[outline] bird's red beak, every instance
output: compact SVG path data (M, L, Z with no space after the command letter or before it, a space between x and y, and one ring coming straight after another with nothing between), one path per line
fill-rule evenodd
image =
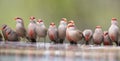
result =
M14 20L17 20L17 18L14 18Z

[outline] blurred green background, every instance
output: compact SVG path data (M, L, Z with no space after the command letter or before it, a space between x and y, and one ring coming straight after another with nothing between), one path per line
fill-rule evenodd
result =
M29 22L29 18L30 16L34 16L38 19L43 19L47 27L48 27L50 22L54 22L58 25L61 18L65 17L66 18L69 20L74 20L76 24L79 29L83 30L87 28L94 29L96 25L101 25L103 29L103 30L107 30L110 25L110 21L112 17L113 17L117 18L119 22L120 12L120 0L0 0L0 25L5 24L9 25L10 27L15 28L15 23L14 18L17 16L22 17L24 20L26 27L26 29Z

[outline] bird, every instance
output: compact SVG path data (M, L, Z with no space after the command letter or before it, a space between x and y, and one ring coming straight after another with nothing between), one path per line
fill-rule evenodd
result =
M17 33L19 37L26 38L28 40L29 40L27 36L26 37L27 32L24 25L23 19L19 17L17 17L13 20L16 20L16 33Z
M36 21L34 20L36 20L34 16L31 16L30 19L30 23L28 25L28 29L27 30L28 36L30 40L30 42L34 43L38 42L36 40L36 35L37 37L36 32Z
M58 33L59 43L62 44L63 44L64 40L65 40L66 34L67 23L67 19L66 18L62 18L58 27Z
M6 34L8 41L14 42L18 42L20 40L19 37L15 31L11 29L7 29L6 32Z
M112 41L113 42L115 42L117 46L119 45L118 41L119 43L118 39L120 32L119 34L119 30L118 23L116 18L112 18L111 20L111 24L108 30L108 34L110 38Z
M47 30L47 29L42 19L38 19L36 29L36 33L40 40L41 37L44 38L44 44L46 42Z
M51 22L49 27L48 30L48 36L51 41L55 43L53 44L58 44L58 30L54 22Z
M86 29L83 31L83 35L85 42L85 43L87 46L92 38L93 33L91 29Z
M3 24L1 29L3 36L4 40L7 41L8 39L6 35L6 30L11 28L9 27L5 24Z
M66 38L70 43L72 45L76 45L78 41L82 39L83 35L82 37L82 31L78 30L75 28L75 24L74 24L70 22L69 22L67 26L66 33Z
M96 28L94 32L93 37L94 44L98 45L102 45L101 44L103 41L103 34L101 26L97 25L99 26L96 26Z
M104 36L103 34L104 38L103 43L105 45L112 45L112 42L109 36L108 31L105 31L103 32Z

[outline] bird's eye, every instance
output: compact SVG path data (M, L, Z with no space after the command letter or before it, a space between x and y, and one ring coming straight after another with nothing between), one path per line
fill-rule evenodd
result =
M42 22L44 22L40 19L36 22L40 22L38 23Z

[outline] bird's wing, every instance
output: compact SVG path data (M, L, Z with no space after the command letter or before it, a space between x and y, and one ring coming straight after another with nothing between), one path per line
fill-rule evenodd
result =
M77 32L76 36L77 35L81 40L83 38L83 34L82 31L78 30L76 30Z

